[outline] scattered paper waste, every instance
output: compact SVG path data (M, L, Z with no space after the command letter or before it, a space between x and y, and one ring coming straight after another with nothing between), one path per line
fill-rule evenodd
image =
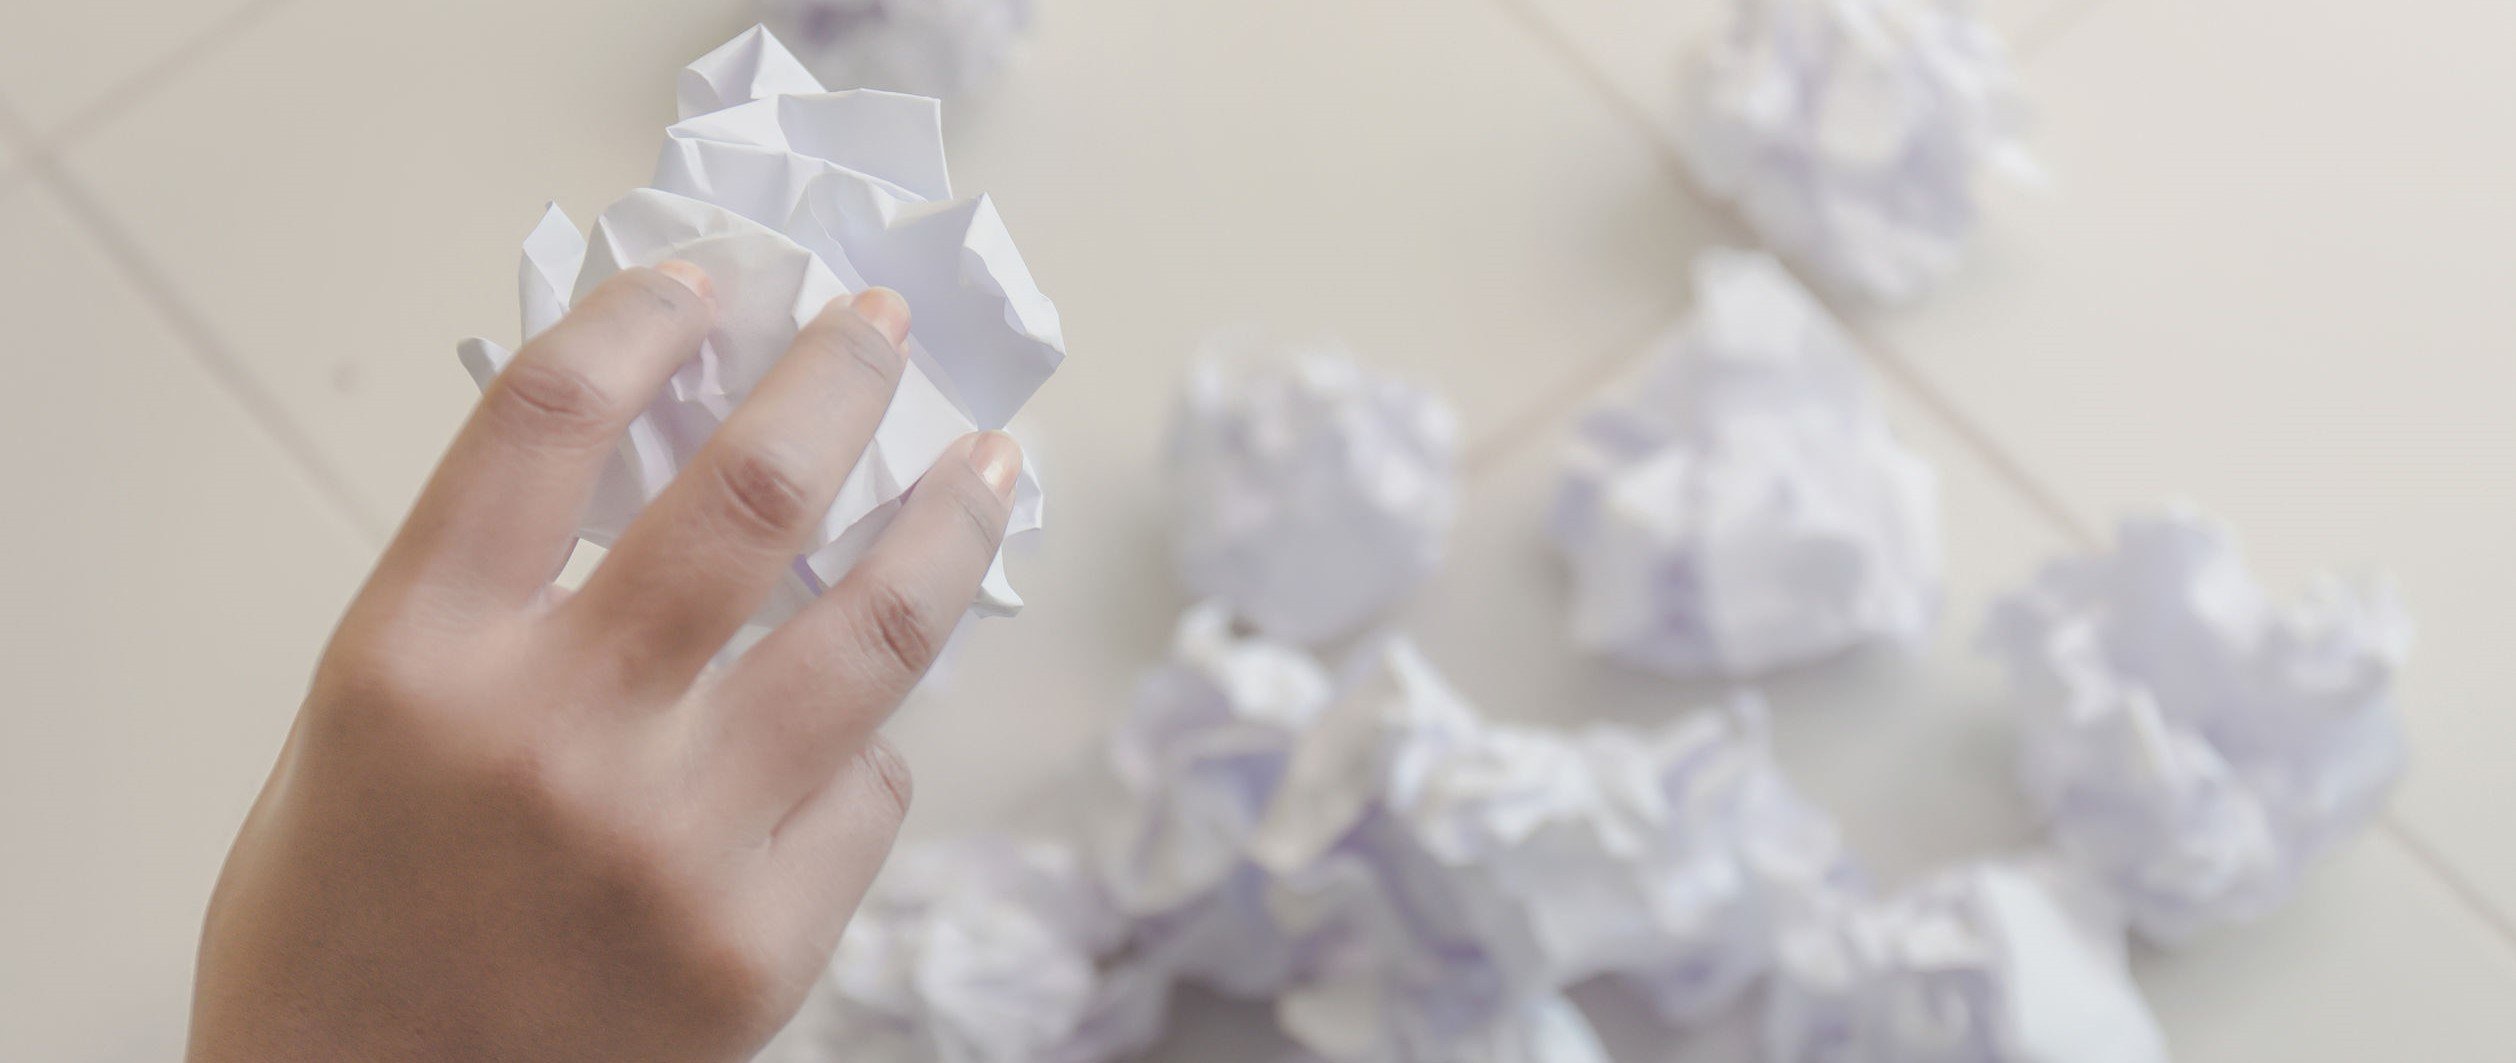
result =
M1946 871L1894 897L1848 905L1828 917L1799 923L1783 934L1779 962L1766 999L1766 1059L1774 1063L2162 1063L2169 1058L2162 1035L2126 970L2122 916L2102 892L2049 861L1974 864Z
M2284 607L2272 602L2246 569L2229 530L2187 510L2124 521L2112 553L2060 560L1993 607L1980 644L2007 667L2022 706L2022 783L2049 820L2058 847L2118 897L2145 938L2172 945L2211 925L2256 919L2285 901L2314 857L2360 828L2378 809L2403 770L2406 751L2392 684L2410 644L2410 623L2388 586L2320 578L2304 601Z
M2325 580L2298 606L2269 603L2221 527L2183 511L2125 522L2113 553L2059 561L1995 606L1981 643L2006 665L2023 703L2021 778L2053 827L2051 853L1952 868L1887 898L1870 896L1833 823L1781 775L1754 694L1649 730L1597 723L1569 732L1484 721L1402 636L1373 636L1335 673L1305 649L1359 631L1435 568L1456 505L1457 426L1447 406L1326 346L1280 348L1243 336L1218 337L1188 376L1169 444L1185 580L1202 595L1109 746L1121 798L1086 844L979 836L909 847L890 861L797 1021L762 1059L1089 1063L1138 1055L1160 1038L1174 985L1273 1002L1280 1029L1308 1055L1332 1063L1592 1063L1607 1054L1565 990L1598 977L1622 981L1676 1027L1740 1005L1761 983L1766 1050L1777 1063L2147 1063L2167 1058L2162 1036L2124 968L2126 926L2165 944L2276 908L2312 859L2371 818L2404 767L2392 686L2410 629L2390 590ZM773 624L846 572L946 444L1007 422L1064 359L1060 326L988 200L951 194L936 101L880 88L960 93L986 77L1029 21L1029 0L765 0L772 20L808 43L809 65L756 27L689 66L654 182L605 209L588 237L553 207L526 240L519 283L527 341L612 272L680 257L717 281L718 328L633 427L600 483L581 534L608 545L681 468L824 304L876 284L901 290L916 312L902 390L788 584L755 620ZM1576 642L1678 676L1754 674L1874 642L1915 643L1935 621L1940 573L1936 478L1891 435L1847 334L1770 256L1714 251L1697 261L1698 309L1636 382L1582 420L1549 520L1573 573ZM1909 298L1952 268L1974 223L1977 172L2033 173L2003 50L1962 0L1739 0L1739 20L1698 69L1689 160L1772 244L1832 284L1884 301ZM511 353L477 338L459 353L485 388ZM1019 608L998 560L973 613ZM1025 469L1011 530L1038 527L1042 493Z
M1978 221L1977 178L1982 171L2032 180L2040 173L2020 141L2024 112L2004 47L1967 0L1737 0L1733 25L1715 36L1693 71L1683 142L1692 169L1710 194L1733 202L1769 245L1812 270L1822 284L1881 303L1914 298L1953 269Z
M1830 821L1798 797L1765 750L1761 706L1751 696L1650 732L1599 724L1569 733L1481 720L1403 638L1380 638L1358 652L1337 680L1296 648L1232 630L1228 609L1213 602L1187 614L1168 664L1153 675L1113 743L1113 762L1128 795L1103 837L1110 893L1138 925L1134 954L1155 958L1185 980L1234 997L1275 999L1280 1026L1307 1050L1329 1061L1492 1060L1562 1061L1606 1058L1563 989L1602 974L1628 980L1674 1021L1693 1021L1732 1002L1766 970L1776 921L1850 888L1851 867Z
M1696 262L1697 305L1689 319L1666 338L1641 375L1592 409L1577 427L1550 516L1550 530L1571 571L1573 640L1584 648L1675 676L1753 675L1876 642L1910 646L1926 638L1936 617L1942 567L1936 477L1928 465L1894 439L1850 338L1775 260L1763 254L1713 250Z
M1072 847L1050 842L979 835L907 847L892 858L851 923L824 982L766 1059L804 1061L848 1060L875 1063L1088 1063L1129 1057L1152 1044L1162 1028L1169 977L1119 955L1129 930Z
M682 121L670 128L652 188L635 190L601 213L590 240L553 206L525 242L521 279L524 336L528 340L560 319L573 300L616 271L681 257L705 267L715 284L718 320L701 350L635 422L601 480L580 534L607 547L675 475L783 353L797 331L835 297L881 284L902 292L912 308L911 360L893 404L793 573L753 621L773 625L838 579L887 526L909 488L953 440L976 429L1002 428L1065 357L1056 309L1036 287L989 199L953 197L945 172L938 104L930 99L865 90L826 94L772 36L756 27L697 61L680 78ZM1007 615L1021 606L998 558L973 609L981 615ZM1027 465L1017 485L1009 536L1040 526L1040 485ZM465 366L484 387L511 355L496 343L474 338L459 351Z
M1672 1021L1690 1021L1724 1007L1765 971L1775 919L1846 888L1854 876L1833 825L1784 782L1764 745L1761 704L1750 697L1650 732L1600 724L1569 732L1485 723L1402 638L1365 650L1349 670L1348 689L1298 745L1285 782L1250 845L1272 877L1279 909L1301 913L1301 925L1351 929L1342 949L1279 1002L1289 1030L1323 1056L1376 1060L1486 1058L1464 1048L1497 1033L1467 1017L1503 1023L1547 1015L1541 1004L1566 987L1602 974L1630 980ZM1334 1007L1359 997L1381 1001L1367 1012ZM1570 1020L1548 1017L1545 1029L1571 1029Z
M805 66L832 87L882 89L950 99L979 89L997 73L1032 22L1034 0L761 0L761 21L799 52Z
M1447 404L1426 391L1373 372L1334 345L1277 346L1243 332L1209 340L1183 382L1169 441L1170 488L1177 503L1178 558L1185 583L1200 597L1221 598L1267 634L1311 645L1351 633L1383 612L1436 568L1455 509L1458 425Z
M1230 608L1211 601L1189 610L1179 625L1168 661L1144 679L1131 713L1108 741L1111 767L1125 795L1104 824L1099 846L1101 871L1120 910L1137 922L1146 951L1166 955L1177 974L1233 998L1266 999L1280 993L1301 965L1301 945L1267 906L1268 878L1247 855L1250 838L1281 785L1294 747L1332 700L1335 681L1311 655L1287 645L1236 633Z

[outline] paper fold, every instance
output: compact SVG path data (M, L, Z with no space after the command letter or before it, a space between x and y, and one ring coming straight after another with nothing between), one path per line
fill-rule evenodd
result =
M1064 359L1063 338L1054 306L1039 292L993 205L983 197L953 199L945 167L938 105L931 99L874 91L827 93L775 39L757 27L696 61L681 75L681 121L669 128L653 187L635 190L605 210L585 236L553 206L526 239L519 280L523 336L528 342L612 273L679 257L702 266L714 281L718 320L698 353L633 424L603 475L580 532L604 546L615 540L760 381L802 328L834 300L879 284L902 292L913 313L908 366L886 415L787 580L753 619L754 628L772 626L843 576L887 525L914 484L953 441L974 430L1003 428ZM1039 528L1043 499L1036 471L1026 462L1016 486L1008 537ZM1021 605L997 557L972 608L980 615L1008 615ZM484 387L511 355L497 343L475 339L458 350L464 365Z

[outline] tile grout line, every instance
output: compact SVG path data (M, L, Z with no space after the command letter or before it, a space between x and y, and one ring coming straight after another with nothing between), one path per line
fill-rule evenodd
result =
M1685 305L1682 297L1655 304L1642 326L1619 331L1605 352L1590 359L1565 382L1550 389L1465 447L1460 465L1463 476L1471 480L1487 472L1521 444L1532 441L1544 425L1580 407L1585 399L1620 373L1635 360L1649 355L1646 345Z
M2392 838L2415 862L2423 867L2466 907L2474 911L2508 944L2516 947L2516 919L2508 916L2462 871L2400 817L2399 813L2389 804L2377 817L2376 824L2381 833Z
M1927 414L1960 438L1961 443L1990 468L1995 477L2069 540L2084 549L2102 548L2105 537L2039 482L1971 418L1967 416L1896 349L1864 327L1847 323L1847 330L1853 333L1882 373L1923 406Z
M29 130L31 154L55 153L69 147L122 112L150 97L164 82L296 0L252 0L140 70L112 84L69 117L53 125L49 131Z
M1996 477L2075 542L2085 545L2101 544L2102 538L2041 485L1907 361L1856 315L1844 312L1838 299L1805 279L1796 265L1777 256L1777 261L1841 323L1883 375L1903 388L1990 467ZM1680 194L1719 223L1725 240L1751 245L1762 243L1729 205L1704 193L1672 139L1646 111L1582 56L1577 45L1523 0L1497 0L1637 134L1643 137Z
M2066 537L2086 548L2103 544L2094 528L2033 476L1970 417L1963 414L1917 367L1874 333L1866 324L1835 309L1836 300L1801 281L1844 325L1885 376L1907 392L1993 471L1995 477ZM1525 0L1494 0L1630 129L1645 139L1681 195L1712 214L1732 236L1744 235L1746 227L1733 209L1703 192L1670 134L1584 55L1577 44ZM2516 919L2503 911L2461 870L2401 820L2390 807L2376 821L2380 833L2393 840L2509 948L2516 949ZM2092 13L2104 0L2083 0L2033 25L2014 54L2021 65ZM1784 266L1799 280L1797 267L1784 260Z
M35 181L47 187L105 252L122 275L191 349L195 360L296 465L310 483L371 545L383 543L391 529L355 490L349 478L328 456L207 324L131 238L52 156L38 153L29 165Z
M196 363L280 449L339 516L372 544L384 542L390 528L356 491L348 477L184 299L143 250L63 165L57 153L119 112L138 103L168 79L294 0L256 0L200 33L184 45L112 87L61 125L61 133L48 139L4 101L0 101L0 135L15 141L24 155L15 171L0 175L0 193L24 186L45 186L191 352Z

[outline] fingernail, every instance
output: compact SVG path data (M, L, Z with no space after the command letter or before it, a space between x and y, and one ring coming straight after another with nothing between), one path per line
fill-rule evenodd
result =
M702 268L686 260L670 259L655 265L655 270L675 280L705 301L713 301L713 282Z
M1021 447L1013 437L1001 431L989 431L979 435L969 458L971 465L1000 500L1010 502L1022 461Z
M904 299L895 291L882 287L873 287L857 294L850 305L858 315L874 326L895 346L905 343L910 326L910 310Z

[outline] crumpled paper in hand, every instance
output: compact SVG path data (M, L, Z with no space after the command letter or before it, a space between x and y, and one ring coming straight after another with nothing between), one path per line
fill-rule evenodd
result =
M2103 892L2049 860L1973 864L1946 871L1892 897L1848 904L1825 917L1799 922L1782 936L1779 961L1765 1000L1766 1059L1778 1063L2160 1063L2169 1058L2161 1032L2126 970L2122 916Z
M837 297L880 284L902 292L913 310L910 361L891 406L791 575L752 621L771 626L837 580L888 525L910 487L952 441L973 430L1002 428L1065 357L1056 307L1037 289L989 199L953 196L945 170L938 103L931 99L866 90L827 93L767 31L755 27L689 66L678 84L682 120L669 128L652 187L631 192L600 214L589 238L553 206L526 240L521 270L522 332L527 341L561 319L573 301L618 270L682 257L705 267L714 283L718 320L700 350L635 422L601 477L580 534L607 547L674 476L768 371L801 327ZM1040 485L1027 465L1017 483L1008 536L1040 526ZM1020 605L998 557L973 608L982 615L1008 615ZM511 354L493 341L473 339L459 350L464 365L485 388Z
M761 0L761 20L798 51L805 65L825 84L845 88L872 88L945 98L963 95L982 86L1000 69L1031 24L1034 0Z
M1383 612L1436 568L1456 506L1457 420L1447 405L1431 393L1367 369L1333 344L1277 347L1244 332L1216 336L1193 363L1183 383L1169 438L1170 488L1175 498L1178 561L1186 584L1200 597L1220 598L1270 636L1311 645L1348 634Z
M1592 408L1575 430L1550 516L1550 530L1572 573L1572 640L1587 649L1674 676L1749 675L1834 654L1871 641L1910 646L1926 638L1938 612L1941 568L1936 475L1893 437L1852 341L1830 315L1767 254L1712 250L1696 262L1697 306L1636 379Z
M2381 805L2404 768L2404 738L2392 686L2410 642L2410 623L2388 586L2321 577L2298 604L2276 605L2249 574L2228 529L2186 510L2124 521L2112 553L2059 560L1993 607L1980 644L2007 667L2022 708L2021 773L2025 788L2050 821L2060 849L2118 895L2144 937L2172 945L2211 925L2256 919L2286 901L2314 857L2362 827Z
M1694 68L1683 145L1693 171L1711 194L1733 202L1769 245L1810 269L1825 284L1881 303L1914 298L1953 269L1978 221L1977 178L1987 172L2034 181L2040 172L2020 142L2024 112L2004 47L1967 0L1737 0L1735 22L1713 40Z
M1128 927L1073 849L1053 842L979 835L909 847L892 857L847 929L826 978L763 1059L811 1063L834 1059L895 1063L1094 1063L1140 1053L1159 1036L1168 999L1168 975L1122 955Z

